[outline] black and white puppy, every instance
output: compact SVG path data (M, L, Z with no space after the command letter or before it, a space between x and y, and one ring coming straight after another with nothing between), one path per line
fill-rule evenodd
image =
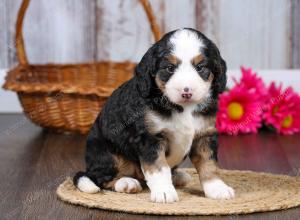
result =
M206 131L215 127L215 118L218 94L224 90L226 83L226 65L214 43L213 43L201 33L193 29L185 28L168 33L148 50L136 68L134 77L115 90L103 108L96 120L87 138L86 161L86 171L77 173L74 178L74 182L80 191L91 193L96 193L102 188L127 193L136 193L142 190L142 183L146 183L151 192L151 202L169 203L178 201L178 196L174 186L184 186L190 180L190 176L182 171L177 170L177 167L188 155L197 170L205 195L210 198L217 199L229 199L234 197L234 190L223 182L218 176L218 170L215 162L217 146L217 134L203 135Z

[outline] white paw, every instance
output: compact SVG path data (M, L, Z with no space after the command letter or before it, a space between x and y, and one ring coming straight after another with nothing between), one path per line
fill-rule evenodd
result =
M227 185L220 179L211 179L213 180L208 180L203 182L203 189L206 197L214 199L229 199L234 198L235 194L233 189Z
M151 200L152 202L161 203L172 203L178 201L179 201L177 193L173 185L169 184L170 185L167 185L156 187L155 188L151 190Z
M187 173L181 170L176 170L172 175L172 181L175 186L182 187L188 184L191 180L192 179L190 175Z
M80 191L88 193L96 193L100 191L100 188L91 180L87 177L85 176L83 176L79 178L77 183L77 187Z
M142 191L142 189L141 185L139 181L133 178L129 177L123 177L116 181L114 188L116 192L127 193L137 193L141 191Z

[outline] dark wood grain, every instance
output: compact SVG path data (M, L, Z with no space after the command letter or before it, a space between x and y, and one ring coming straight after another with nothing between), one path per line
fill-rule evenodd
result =
M55 192L56 187L61 183L66 176L71 175L76 171L84 168L83 160L85 140L85 136L79 135L63 135L45 132L31 123L21 115L0 115L0 192L1 196L0 205L0 219L123 219L199 219L299 219L300 213L300 208L288 209L290 210L247 215L192 217L150 216L136 215L92 209L67 204L57 199ZM249 135L233 137L225 136L220 136L219 162L221 167L229 169L245 169L294 175L300 175L300 161L299 157L300 151L300 135L286 136L280 136L268 133L263 133L256 135ZM190 164L186 161L185 166Z

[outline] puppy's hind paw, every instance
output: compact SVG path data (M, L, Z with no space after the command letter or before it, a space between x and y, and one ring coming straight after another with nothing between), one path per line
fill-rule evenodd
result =
M95 193L99 192L100 190L100 189L92 180L85 176L83 176L79 178L77 183L77 187L80 191L92 194Z
M177 187L183 187L187 185L192 179L190 175L184 171L180 170L175 170L172 174L172 180L173 184Z
M213 199L230 199L234 198L235 194L233 189L227 185L220 179L214 179L210 180L207 180L203 182L203 189L206 197Z
M116 181L116 182L114 186L114 190L117 192L126 193L137 193L141 191L142 191L142 189L141 185L139 181L133 178L129 177L123 177Z

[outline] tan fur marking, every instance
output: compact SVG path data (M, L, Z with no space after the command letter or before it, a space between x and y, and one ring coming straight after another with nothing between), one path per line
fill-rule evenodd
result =
M192 64L195 65L199 64L200 62L204 60L204 56L201 54L200 54L196 56L192 59Z
M216 177L218 168L215 162L211 157L213 152L212 151L208 146L209 138L203 138L199 139L197 144L192 148L194 148L192 152L191 159L191 160L195 167L198 173L199 177L201 181L206 180L212 179Z
M176 66L180 64L182 62L179 58L174 55L170 55L166 57L168 61L172 64Z
M121 177L117 178L116 178L109 182L105 182L103 185L103 188L106 189L110 189L110 190L114 189L114 186L117 180L119 180Z
M217 129L214 127L207 127L205 131L201 131L196 134L195 135L195 139L197 139L203 137L211 136L215 134L217 134Z
M160 79L158 75L156 75L155 80L156 84L161 91L164 92L165 90L165 82L164 82Z
M118 171L118 173L117 175L112 181L104 183L103 186L106 189L113 189L114 185L115 185L116 181L123 177L131 177L136 179L142 181L144 180L144 176L140 167L136 164L130 161L125 159L123 156L119 155L113 155L114 158L116 163L116 167Z
M208 79L208 82L212 82L214 78L214 76L211 72Z
M144 178L140 167L136 164L130 161L125 159L123 156L119 155L117 156L115 156L117 163L117 168L122 176L128 176L133 177L137 179L142 179Z

